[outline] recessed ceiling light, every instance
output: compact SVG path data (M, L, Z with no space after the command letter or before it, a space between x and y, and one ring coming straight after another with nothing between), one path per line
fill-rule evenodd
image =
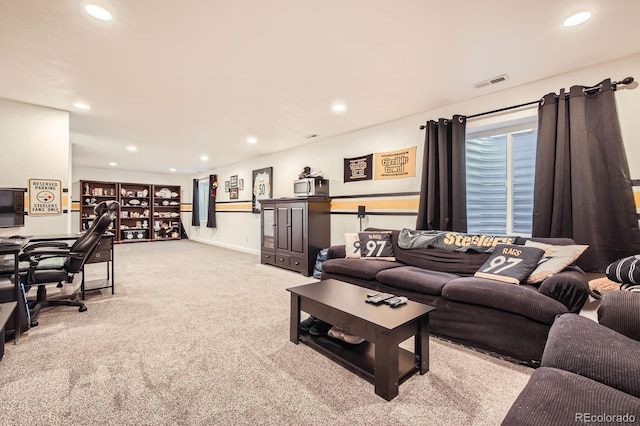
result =
M347 108L346 104L342 101L336 101L332 104L331 108L332 112L336 114L342 114L346 112Z
M131 152L135 152L137 151L137 147L133 145L128 145L126 148L127 150Z
M257 142L257 138L253 136L248 136L246 140L248 144L256 144Z
M73 103L73 105L76 108L84 110L89 110L91 109L90 105L84 103L78 102Z
M115 162L110 162L109 165L112 166L116 166L119 165Z
M174 168L170 168L169 171L172 172L176 172L176 169Z
M207 157L209 156L203 155L199 158L203 161L208 161L209 158Z
M109 11L102 7L94 4L85 4L85 10L88 14L97 19L104 21L109 21L112 19L112 15Z
M591 12L587 11L583 11L573 14L564 20L563 25L567 27L571 27L579 25L585 22L590 19L591 15Z

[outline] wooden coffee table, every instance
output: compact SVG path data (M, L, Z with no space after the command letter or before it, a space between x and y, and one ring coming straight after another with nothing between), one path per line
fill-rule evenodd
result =
M376 394L389 401L398 395L398 386L417 371L422 375L429 371L429 351L428 328L429 314L435 307L411 301L394 309L385 304L375 305L364 302L371 290L333 279L286 289L291 293L290 330L290 340L294 343L302 342L374 384ZM300 315L301 310L309 314L366 340L361 345L351 345L329 337L315 337L299 331ZM414 335L415 347L413 353L397 346Z

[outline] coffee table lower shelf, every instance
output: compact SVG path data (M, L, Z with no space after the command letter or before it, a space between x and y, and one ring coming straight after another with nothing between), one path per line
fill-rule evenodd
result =
M357 345L350 344L328 337L317 337L301 332L299 337L299 341L334 361L350 371L375 385L374 376L375 344L367 341ZM419 363L414 353L399 347L399 367L398 375L400 385L419 370Z

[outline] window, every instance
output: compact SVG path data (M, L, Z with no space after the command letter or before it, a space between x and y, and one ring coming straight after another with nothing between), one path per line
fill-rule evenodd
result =
M531 235L532 227L533 199L537 130L537 123L529 121L521 124L484 131L468 132L466 140L466 169L467 215L468 233L478 233Z
M209 178L199 179L198 191L199 193L199 204L198 208L199 216L200 221L207 221L208 213L209 191Z

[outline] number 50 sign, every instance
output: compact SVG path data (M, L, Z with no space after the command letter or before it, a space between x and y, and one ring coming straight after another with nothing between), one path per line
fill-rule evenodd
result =
M253 191L252 202L252 209L253 213L260 213L260 205L259 200L272 198L272 176L273 170L272 166L267 168L259 169L252 172Z

